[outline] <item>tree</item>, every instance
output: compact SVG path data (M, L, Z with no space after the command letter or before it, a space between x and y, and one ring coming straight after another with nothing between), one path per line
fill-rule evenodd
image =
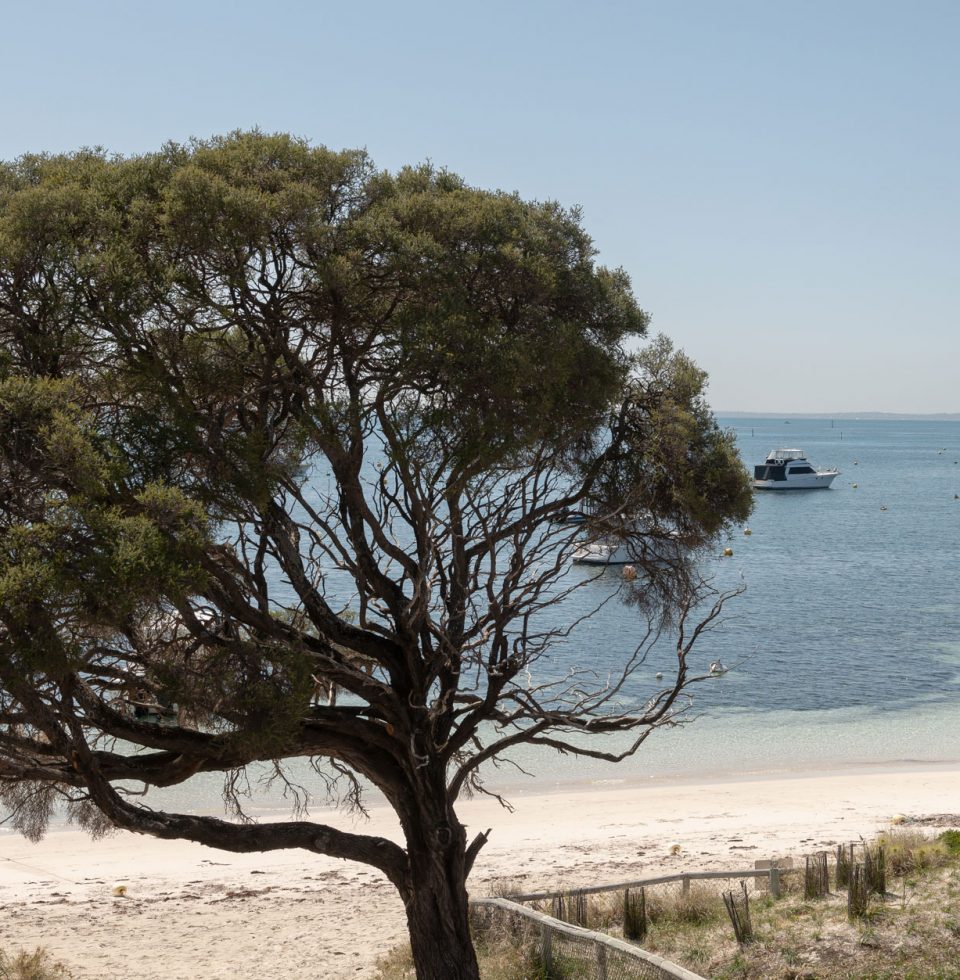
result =
M624 273L600 268L577 211L472 188L448 172L424 166L384 174L361 152L332 152L292 138L253 131L124 159L95 151L23 158L0 169L0 790L18 828L39 837L55 804L97 833L110 826L242 852L292 847L368 863L388 876L404 900L419 978L477 977L468 924L466 879L487 835L468 841L454 806L463 792L485 791L479 767L521 742L617 761L633 753L653 729L673 722L689 685L688 650L722 607L723 595L694 622L704 594L694 557L750 511L746 473L704 402L704 374L661 338L631 353L649 326ZM364 783L376 786L399 816L404 845L297 818L275 823L236 822L151 809L127 789L132 781L156 788L219 771L239 813L238 780L248 765L266 763L283 779L290 759L311 759L319 785L358 804ZM594 678L588 649L577 651L582 670L564 674L551 664L556 643L577 641L564 608L579 586L568 574L570 554L583 536L624 541L637 560L615 589L638 605L638 644L616 679ZM628 684L663 629L676 632L676 675L640 704ZM575 509L590 516L582 529L558 520ZM587 738L628 732L626 746Z

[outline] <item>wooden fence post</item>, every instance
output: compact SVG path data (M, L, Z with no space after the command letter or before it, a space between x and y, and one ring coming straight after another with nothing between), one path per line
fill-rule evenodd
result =
M688 895L690 890L690 877L684 873L682 880L682 895Z
M604 944L598 942L595 944L596 964L596 980L608 980L607 965L607 951Z
M770 895L775 899L779 899L781 894L780 869L775 866L771 866L769 873L769 887Z
M551 974L553 965L552 956L552 929L548 924L544 923L541 927L541 955L542 965L547 976Z

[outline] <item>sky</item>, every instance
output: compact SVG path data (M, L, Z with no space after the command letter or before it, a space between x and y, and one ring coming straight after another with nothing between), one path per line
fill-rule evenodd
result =
M369 0L365 3L225 0L2 2L0 159L98 145L123 155L154 151L165 142L252 128L290 132L331 148L365 147L379 166L390 169L426 160L457 172L471 184L579 206L603 264L626 269L654 330L670 337L710 374L709 401L717 411L960 413L960 59L960 4L954 0L600 0L473 3Z

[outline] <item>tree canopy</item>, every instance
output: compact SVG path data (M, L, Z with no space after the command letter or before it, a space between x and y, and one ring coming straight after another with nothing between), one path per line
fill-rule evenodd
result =
M720 609L716 603L694 624L689 615L703 597L696 556L750 511L747 475L704 400L705 374L661 337L645 342L648 324L623 271L601 268L577 210L476 188L430 165L383 173L360 151L334 152L291 137L252 131L122 159L97 151L23 158L0 167L0 793L20 829L37 837L57 803L94 831L110 826L240 851L292 847L367 862L387 874L405 900L419 977L475 977L463 882L486 836L468 842L454 808L461 793L482 788L480 767L521 741L614 760L634 752L652 729L669 722L692 678L685 661L691 645ZM311 759L319 790L345 779L355 802L364 784L373 784L398 814L403 845L306 820L248 823L151 809L124 789L133 781L157 788L218 771L231 787L247 765ZM550 655L558 639L578 640L562 609L580 581L569 577L569 558L584 539L618 541L631 550L635 572L612 585L639 606L637 649L613 680L551 674ZM676 673L652 698L632 704L624 685L666 627L675 630ZM626 749L582 737L632 732ZM588 516L580 528L561 522L573 510Z

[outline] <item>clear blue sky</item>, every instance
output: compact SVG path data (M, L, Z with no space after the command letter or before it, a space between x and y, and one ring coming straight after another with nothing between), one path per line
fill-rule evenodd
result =
M710 400L717 410L960 412L960 97L960 3L955 0L699 0L560 2L289 2L47 2L4 4L0 59L3 99L0 158L98 144L124 154L153 150L165 141L252 127L292 132L335 148L364 146L383 168L428 159L461 173L470 183L581 206L604 263L626 268L657 330L669 335L710 372Z

